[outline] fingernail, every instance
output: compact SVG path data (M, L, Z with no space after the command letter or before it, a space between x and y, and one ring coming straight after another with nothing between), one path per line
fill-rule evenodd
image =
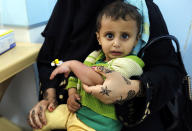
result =
M55 108L51 107L48 109L52 112L54 109Z

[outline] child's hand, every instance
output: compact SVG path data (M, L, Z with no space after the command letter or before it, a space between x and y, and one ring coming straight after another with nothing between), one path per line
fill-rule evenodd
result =
M54 79L57 74L62 74L63 73L66 78L67 78L69 74L71 71L69 64L69 62L65 62L59 66L54 70L53 71L50 76L50 80Z
M67 101L67 106L69 110L69 111L74 113L79 109L80 109L81 106L79 102L80 101L80 97L79 94L75 93L71 94L70 94Z

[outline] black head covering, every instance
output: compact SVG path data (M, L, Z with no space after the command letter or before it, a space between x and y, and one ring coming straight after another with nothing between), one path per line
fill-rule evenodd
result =
M99 11L107 4L114 1L115 0L58 0L48 23L45 29L42 34L45 38L46 39L38 57L38 62L49 63L56 58L58 58L64 60L76 59L82 61L83 61L88 54L99 47L97 42L95 33L96 31L96 17Z
M49 79L50 74L54 68L50 66L51 61L57 58L63 60L63 61L75 59L75 60L84 61L88 54L94 50L99 48L96 38L95 31L96 33L96 20L98 12L106 5L116 0L58 0L55 6L51 16L45 29L42 34L45 38L44 43L39 53L37 61L40 81L42 86L41 87L43 90L47 88L53 87L57 87L60 80L57 78L51 81Z

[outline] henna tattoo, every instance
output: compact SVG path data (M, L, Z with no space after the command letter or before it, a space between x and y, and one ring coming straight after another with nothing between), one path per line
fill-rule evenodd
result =
M103 72L104 70L104 66L98 66L97 69Z
M125 102L122 98L122 96L120 96L120 99L115 101L114 103L116 103L120 105L121 105Z
M139 90L137 94L136 93L136 97L143 97L144 95L144 89L141 84L140 82L139 89Z
M41 113L43 110L42 106L39 107Z
M48 97L48 92L46 90L43 95L43 99L48 101L50 99L56 99L55 95L54 97Z
M129 100L133 98L135 95L136 94L134 90L130 90L130 92L129 90L127 96L124 100L122 96L120 96L120 99L115 101L114 103L116 103L122 105L124 102Z
M32 112L32 117L34 117L35 113L34 109Z
M42 113L43 109L41 105L39 108L39 111L40 109L38 116L39 114L39 118L42 119Z
M128 95L126 99L127 100L128 100L132 99L135 95L136 94L134 90L130 90L129 92L128 90Z
M48 92L46 90L43 95L43 99L48 100Z
M98 66L97 69L105 73L112 73L114 71L109 69L108 69L103 66Z
M104 72L107 73L112 73L114 71L104 68L105 69Z
M105 95L109 96L109 94L111 91L112 90L108 90L107 87L107 85L104 89L104 87L101 87L101 91L99 92L103 95Z
M129 85L131 84L131 81L126 78L123 76L122 76L126 83Z
M38 123L37 122L35 118L35 111L33 109L32 114L32 118L34 122L34 123Z

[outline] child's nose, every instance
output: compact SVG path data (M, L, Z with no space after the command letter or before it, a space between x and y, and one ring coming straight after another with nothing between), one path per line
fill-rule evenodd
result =
M113 46L116 47L120 47L120 40L119 39L115 39L113 43Z

